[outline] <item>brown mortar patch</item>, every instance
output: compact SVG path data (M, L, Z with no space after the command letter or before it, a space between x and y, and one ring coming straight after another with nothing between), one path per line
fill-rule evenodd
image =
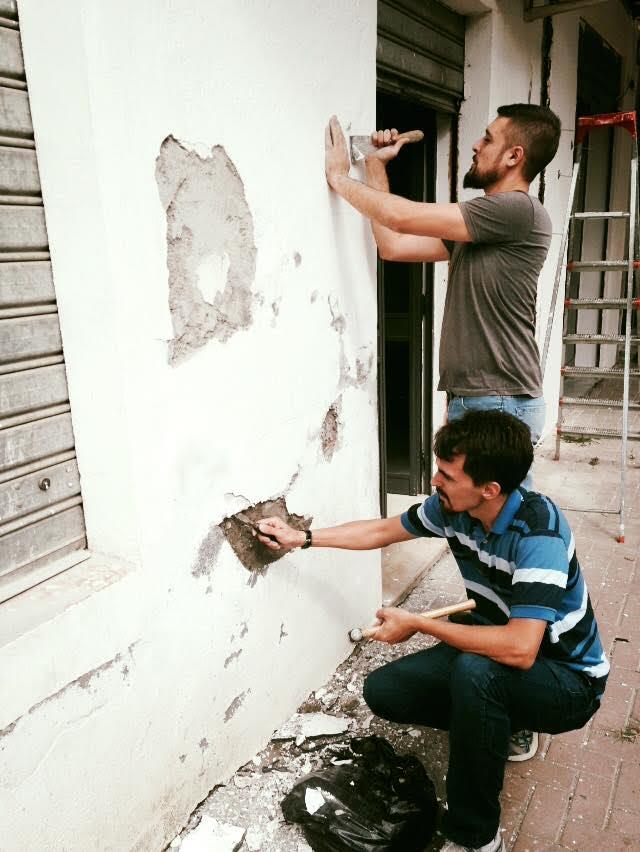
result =
M268 565L280 559L291 551L287 549L272 551L260 542L252 533L252 528L240 520L235 514L221 521L220 529L224 535L240 561L247 570L253 573L262 573ZM289 513L286 506L286 502L284 496L274 500L260 502L242 512L251 522L256 523L268 517L278 517L297 530L305 530L309 528L313 519Z

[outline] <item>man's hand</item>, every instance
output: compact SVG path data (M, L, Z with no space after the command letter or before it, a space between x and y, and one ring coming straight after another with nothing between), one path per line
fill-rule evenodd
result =
M365 161L378 160L385 164L396 158L403 145L407 143L408 139L398 139L399 133L396 128L374 131L371 136L372 143L377 149L367 154Z
M306 540L305 532L294 529L277 517L265 518L256 524L258 540L271 550L290 549L300 547ZM276 541L272 540L265 535L260 535L261 531L275 537Z
M325 131L325 170L327 182L333 187L334 183L337 178L348 176L350 168L350 163L349 154L346 141L340 125L336 116L334 115L330 119Z
M372 638L375 641L380 641L392 644L403 642L410 638L417 632L418 626L416 622L419 617L405 610L392 607L379 609L375 616L381 624Z

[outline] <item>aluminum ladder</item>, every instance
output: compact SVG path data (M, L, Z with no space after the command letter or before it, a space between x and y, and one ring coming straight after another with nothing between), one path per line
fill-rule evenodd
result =
M636 112L624 112L578 118L576 135L576 154L554 285L541 362L545 373L560 280L564 281L565 300L564 304L563 341L557 426L555 460L559 459L562 436L570 436L578 440L582 437L620 438L620 494L619 509L596 511L619 515L618 542L624 543L625 496L628 440L640 440L640 433L629 429L629 410L640 410L640 403L630 403L630 379L640 379L640 365L631 367L632 346L638 347L638 331L633 332L633 311L640 309L636 271L640 267L638 243L638 154ZM588 134L603 128L621 128L632 136L632 150L630 160L629 209L624 211L576 211L583 144ZM597 219L603 220L628 219L628 234L626 258L617 260L573 260L577 222ZM622 273L620 298L575 298L571 296L572 277L584 271L618 271ZM574 344L625 344L622 367L616 362L613 367L581 367L569 363L568 347ZM570 318L576 311L589 310L598 312L598 328L602 329L603 310L617 309L620 327L620 313L624 313L624 333L610 334L586 334L569 332ZM565 379L570 377L597 378L607 377L622 381L622 393L614 399L563 396ZM622 410L622 420L620 429L565 426L566 411L586 406L597 406Z

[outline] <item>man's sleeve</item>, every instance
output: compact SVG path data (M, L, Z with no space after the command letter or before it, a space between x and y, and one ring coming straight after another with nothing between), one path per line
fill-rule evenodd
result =
M516 566L512 580L511 618L530 618L553 622L565 592L569 567L566 545L561 536L548 530L530 532L520 540L516 557Z
M532 201L526 193L517 191L479 197L465 202L459 202L460 209L473 243L505 243L522 240L527 237L532 228L534 215Z
M401 515L401 522L406 531L414 536L429 537L447 537L446 524L441 509L441 505L438 495L434 494L422 504L415 504Z

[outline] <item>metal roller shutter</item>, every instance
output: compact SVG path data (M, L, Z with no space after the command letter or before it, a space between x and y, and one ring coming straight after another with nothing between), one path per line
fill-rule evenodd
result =
M433 0L379 0L378 9L377 71L379 90L414 98L439 111L457 113L463 94L465 18Z
M86 556L86 537L61 338L48 247L48 243L15 1L0 0L0 602L74 564Z

